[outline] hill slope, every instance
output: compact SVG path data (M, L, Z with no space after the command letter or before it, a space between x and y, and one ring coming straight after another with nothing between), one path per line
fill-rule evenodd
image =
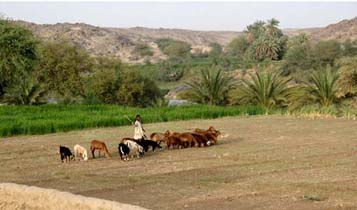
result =
M120 58L125 62L134 63L140 63L148 59L153 63L161 59L165 59L165 55L159 50L155 40L162 38L168 38L187 42L191 44L193 48L203 49L207 49L210 43L217 42L224 46L243 32L223 31L198 31L178 29L162 29L164 28L155 29L139 27L129 28L112 28L98 27L82 23L73 23L43 24L37 24L21 21L17 22L28 27L38 36L46 40L50 40L65 39L81 46L90 52L93 56L108 56ZM341 21L323 28L291 29L282 30L289 36L293 36L302 33L306 33L310 35L314 41L329 39L336 39L340 40L353 39L357 39L357 16L356 18ZM135 46L141 43L147 43L153 50L155 55L145 58L140 56L135 50Z

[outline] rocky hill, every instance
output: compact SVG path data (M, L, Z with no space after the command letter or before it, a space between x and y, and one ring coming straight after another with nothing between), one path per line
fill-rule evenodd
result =
M191 44L193 49L205 50L209 50L209 44L215 42L225 45L243 32L223 31L198 31L178 29L162 29L164 28L155 29L139 27L129 28L112 28L98 27L82 23L71 23L43 24L37 24L21 21L17 21L21 24L29 28L39 37L46 40L52 40L65 39L70 41L83 47L94 56L108 56L120 58L125 62L134 63L140 63L148 60L155 62L161 59L165 59L165 55L160 51L155 41L160 38L168 38L187 42ZM338 39L339 40L352 39L357 39L357 17L349 20L344 20L335 24L328 25L327 27L321 28L295 29L288 29L282 31L289 36L293 36L303 32L309 34L313 40ZM150 46L154 52L153 56L147 57L142 57L135 51L135 47L142 42Z

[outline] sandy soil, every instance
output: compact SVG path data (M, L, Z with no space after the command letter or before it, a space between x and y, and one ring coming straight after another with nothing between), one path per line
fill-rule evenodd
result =
M165 150L147 154L144 158L125 162L119 160L116 147L122 137L132 136L133 127L106 128L38 136L25 136L0 139L0 161L2 165L0 169L0 182L10 182L60 190L82 195L137 205L152 209L203 209L207 210L220 209L263 209L278 210L289 209L293 210L316 209L326 210L331 209L357 209L357 121L340 119L302 119L280 116L256 116L252 117L235 117L211 120L198 120L151 124L144 124L148 132L164 131L168 129L179 131L191 130L197 127L203 128L213 125L229 136L219 141L218 145L206 148L194 148L179 150ZM77 143L88 148L91 139L100 139L106 142L113 157L109 159L102 158L83 162L61 163L57 151L60 144L72 147Z
M70 193L66 192L62 192L55 190L51 189L47 189L30 186L14 184L15 183L2 183L0 186L0 210L18 210L22 209L29 210L71 210L69 209L83 210L145 210L144 208L126 204L95 198L86 197L79 195L74 195Z

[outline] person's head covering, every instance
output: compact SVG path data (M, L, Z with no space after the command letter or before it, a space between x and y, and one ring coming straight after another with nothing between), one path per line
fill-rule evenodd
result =
M135 122L137 120L141 122L141 118L140 114L137 114L135 118Z

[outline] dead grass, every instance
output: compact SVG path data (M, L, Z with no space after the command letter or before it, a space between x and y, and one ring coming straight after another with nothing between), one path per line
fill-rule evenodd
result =
M101 199L85 197L80 195L74 195L70 193L57 191L58 190L40 188L31 186L21 185L10 183L4 183L0 185L0 209L5 210L19 210L23 209L30 210L67 210L71 209L82 210L146 210L143 208L139 207Z
M357 209L357 121L342 119L318 119L298 118L279 116L255 116L253 117L233 117L211 120L198 120L151 124L144 125L148 132L160 132L170 129L180 131L192 130L197 127L203 128L213 125L229 136L219 141L218 145L206 148L196 148L149 153L146 157L126 162L119 161L116 147L121 137L132 136L132 127L109 128L36 136L27 136L0 139L0 158L2 165L0 169L0 182L12 182L66 191L77 194L128 203L152 209L269 209L273 210L286 209ZM109 159L90 159L86 162L76 162L69 164L61 164L59 157L56 153L60 144L66 145L71 148L77 143L88 148L91 139L100 139L106 142L113 156ZM317 196L320 201L316 201Z

